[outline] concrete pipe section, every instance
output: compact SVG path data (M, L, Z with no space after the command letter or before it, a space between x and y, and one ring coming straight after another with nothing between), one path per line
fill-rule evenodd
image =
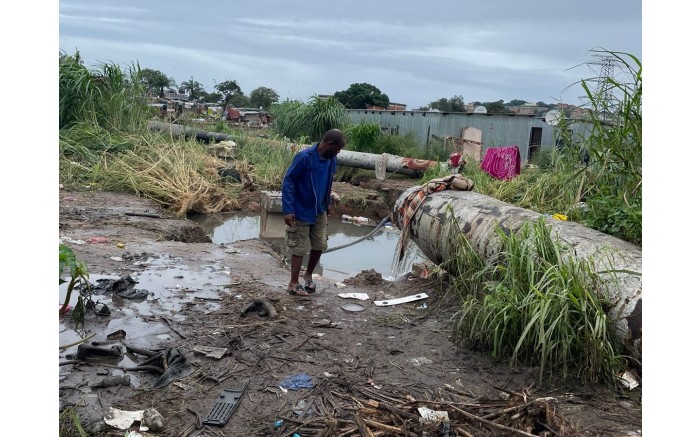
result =
M530 210L518 207L472 191L445 190L427 195L408 224L411 238L431 261L438 265L450 257L448 205L452 206L458 225L473 248L483 257L490 258L501 249L500 239L494 231L496 226L516 232L525 222L536 222L542 215ZM623 342L624 352L642 364L642 249L635 245L576 223L546 218L547 224L551 225L552 233L574 248L576 257L582 259L592 258L597 272L615 270L615 274L603 273L612 281L617 281L609 290L612 307L608 312L608 317L615 321L616 333ZM394 222L401 228L404 220L399 210L407 197L419 187L414 187L404 192L398 199L394 207Z

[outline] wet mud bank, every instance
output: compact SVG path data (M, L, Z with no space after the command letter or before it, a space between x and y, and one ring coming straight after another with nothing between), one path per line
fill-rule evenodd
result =
M123 193L60 191L59 236L85 264L98 292L92 296L97 306L86 314L84 325L78 326L67 313L59 318L59 404L64 430L71 426L63 420L75 414L90 435L125 435L114 417L134 414L143 421L146 409L154 409L163 420L151 422L150 435L229 435L233 436L342 435L470 435L543 435L549 427L562 435L616 435L641 430L641 401L639 391L617 392L555 380L538 387L538 369L493 363L486 354L454 348L450 319L460 303L442 290L441 283L412 274L399 281L387 281L371 269L339 283L317 277L318 291L309 297L291 296L284 292L289 273L286 263L266 242L255 239L215 245L193 221L174 217L150 201ZM363 210L348 206L334 213L384 217L378 205ZM449 423L420 420L426 410L448 414ZM340 196L357 194L357 186L339 183ZM374 304L403 298L400 303L384 306ZM252 193L248 205L255 205L256 193Z

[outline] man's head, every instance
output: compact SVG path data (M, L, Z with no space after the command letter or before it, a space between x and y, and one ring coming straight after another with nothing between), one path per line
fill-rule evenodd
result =
M319 154L324 158L327 159L331 158L337 155L344 146L345 146L346 142L344 134L338 129L331 129L325 133L318 147Z

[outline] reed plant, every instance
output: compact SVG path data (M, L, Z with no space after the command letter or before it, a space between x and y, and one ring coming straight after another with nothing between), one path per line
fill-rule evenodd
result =
M586 182L583 193L588 209L585 220L589 226L632 242L641 245L642 237L642 65L638 58L630 54L605 50L594 50L595 53L604 55L614 60L617 67L622 69L621 75L622 79L607 77L601 87L597 78L584 79L580 83L588 99L588 113L592 126L590 135L585 139L584 146L591 158L590 163L586 170Z
M250 163L254 167L255 183L258 188L277 191L281 190L282 181L287 169L291 163L294 156L294 151L290 150L285 142L279 139L270 139L248 136L241 136L238 145L239 149L237 153L237 158Z
M571 376L590 382L598 381L611 382L622 367L622 359L612 323L606 313L609 281L604 280L594 268L593 261L574 258L573 249L551 234L551 230L542 219L535 223L527 223L516 231L507 232L497 227L495 231L502 248L492 259L484 259L473 250L459 228L453 212L450 212L450 230L454 246L453 257L440 265L455 275L449 289L461 296L463 302L455 318L455 339L460 345L488 351L494 360L509 360L511 364L539 365L541 384L545 374Z
M295 142L315 142L320 141L324 133L332 128L343 129L350 121L343 105L333 97L323 99L315 94L307 103L289 100L284 102L272 105L270 112L274 120L273 127L277 133Z
M77 123L87 123L95 127L99 126L109 130L132 131L142 128L149 114L145 99L146 93L139 79L140 68L137 64L133 64L124 69L113 63L104 63L96 68L89 69L84 64L78 52L74 55L61 54L59 58L59 130Z
M239 208L238 196L241 189L240 184L230 184L224 183L218 173L218 169L227 165L222 160L210 155L203 145L193 140L173 142L164 140L161 136L154 136L148 140L144 138L131 149L117 155L105 154L101 163L103 176L102 186L108 190L133 192L138 195L152 200L178 215L183 216L190 212L206 214L210 213L231 211Z

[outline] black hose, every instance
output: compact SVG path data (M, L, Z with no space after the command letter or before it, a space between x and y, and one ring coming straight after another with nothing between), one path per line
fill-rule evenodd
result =
M322 253L327 253L335 251L340 249L345 248L358 243L370 237L376 233L383 227L385 223L389 220L390 216L386 216L386 217L382 219L379 223L371 232L364 236L352 242L339 246L334 247L326 250Z

